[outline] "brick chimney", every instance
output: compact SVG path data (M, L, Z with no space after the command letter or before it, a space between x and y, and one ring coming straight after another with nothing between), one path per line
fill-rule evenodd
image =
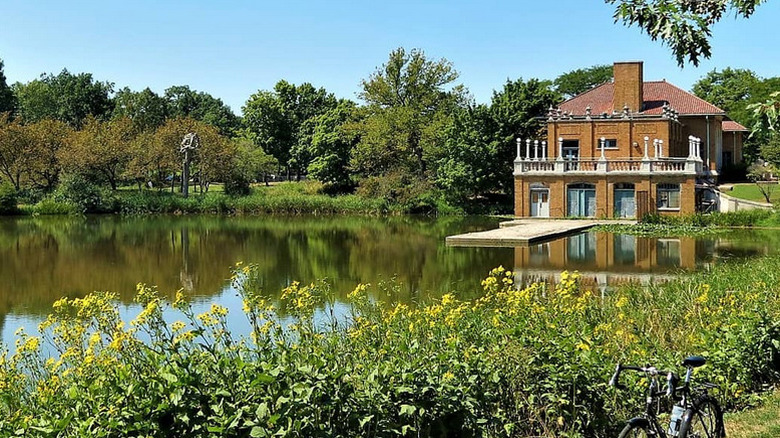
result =
M631 112L638 112L642 110L643 96L643 62L639 61L631 62L615 62L613 66L614 87L613 98L613 109L618 112L622 112L626 104Z

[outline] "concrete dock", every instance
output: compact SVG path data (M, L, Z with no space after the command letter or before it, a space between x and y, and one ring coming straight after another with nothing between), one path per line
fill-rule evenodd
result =
M501 223L498 229L483 231L451 236L446 238L446 245L451 246L507 247L526 246L536 243L550 240L567 235L579 233L597 225L606 224L632 224L637 222L632 220L562 219L532 219L528 218L514 220Z

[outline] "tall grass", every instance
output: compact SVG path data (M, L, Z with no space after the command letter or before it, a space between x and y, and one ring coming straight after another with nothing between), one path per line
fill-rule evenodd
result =
M729 408L750 403L752 394L780 381L780 275L777 271L778 258L767 258L699 274L665 284L627 285L605 297L580 285L577 273L563 273L556 287L539 284L517 289L513 274L498 267L483 281L484 297L464 302L449 294L432 303L415 305L384 305L371 297L392 292L392 287L359 285L348 296L348 319L339 318L331 312L337 305L327 284L290 284L274 302L257 286L263 281L252 267L237 267L233 280L244 301L243 313L252 327L250 338L238 339L227 330L228 310L217 305L197 316L181 293L169 304L153 289L140 285L137 301L144 309L129 325L122 323L112 294L100 293L81 299L58 301L42 328L43 340L61 353L50 360L40 357L41 340L21 333L16 353L0 364L0 434L32 436L288 436L292 437L399 436L521 436L569 437L614 436L627 418L643 409L642 380L628 375L629 391L617 393L606 384L616 362L673 367L688 353L708 356L708 365L696 371L696 381L711 380L720 385L717 393ZM163 316L173 311L182 319L172 324Z
M22 214L44 215L84 213L116 213L129 215L170 213L177 214L356 214L364 215L415 214L458 215L463 211L446 203L443 197L430 194L405 204L394 204L382 199L349 194L326 195L321 185L316 183L284 183L271 187L257 187L248 196L232 196L219 191L193 194L187 198L165 191L160 192L145 190L124 190L103 193L95 203L87 208L72 201L58 196L48 196L36 204L22 207Z

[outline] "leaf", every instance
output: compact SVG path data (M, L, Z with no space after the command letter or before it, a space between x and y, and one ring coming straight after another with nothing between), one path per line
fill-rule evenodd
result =
M162 377L167 381L170 383L174 383L178 382L178 377L175 375L171 373L167 372L164 372L160 373L161 378Z
M258 426L256 426L251 429L250 435L252 438L256 438L267 437L268 433L265 428Z
M416 411L417 410L415 406L406 404L402 404L400 408L400 415L404 415L413 416Z
M359 424L361 428L365 427L366 424L371 421L374 417L374 415L370 415L360 420Z
M256 410L255 414L258 418L259 419L263 419L267 417L270 413L270 411L266 402L262 402L264 403L260 403L260 404Z

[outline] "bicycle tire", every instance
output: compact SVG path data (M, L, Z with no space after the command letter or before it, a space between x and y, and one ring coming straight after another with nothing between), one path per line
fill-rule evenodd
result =
M725 438L725 429L723 419L722 409L715 399L709 396L702 396L694 402L693 407L686 410L684 414L680 430L679 438Z
M617 438L647 438L651 436L648 432L647 427L641 425L633 424L627 424L623 429Z

